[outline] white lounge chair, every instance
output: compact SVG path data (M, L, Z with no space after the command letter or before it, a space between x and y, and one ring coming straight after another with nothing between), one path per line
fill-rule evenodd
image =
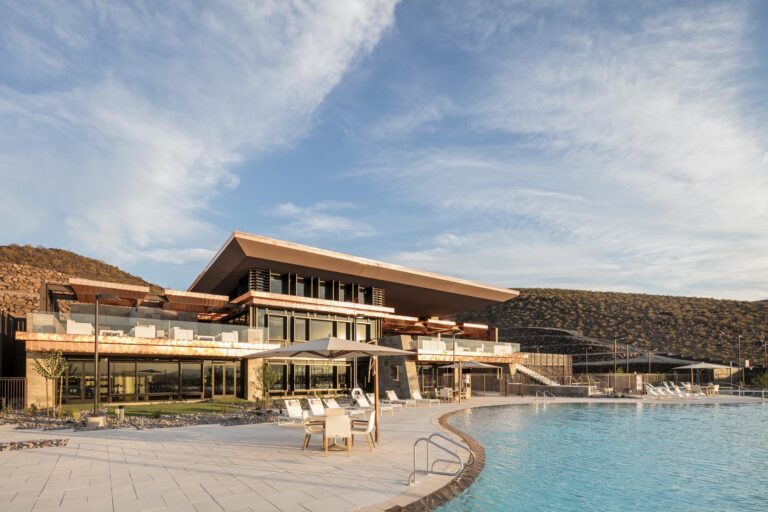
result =
M285 414L278 416L277 423L279 425L301 425L309 416L308 412L302 409L299 399L284 399L285 409Z
M674 396L680 398L685 398L685 396L681 393L679 389L674 389L668 382L664 381L662 384L664 389L670 396Z
M369 402L364 394L361 394L354 397L354 399L360 409L373 412L374 405ZM383 412L389 410L394 415L394 406L387 404L381 404L380 402L379 407Z
M311 415L320 417L325 416L325 409L323 405L322 400L318 398L309 398L308 401L310 409Z
M646 383L648 384L645 384L647 394L652 398L664 398L665 395L664 395L657 390L653 385Z
M431 407L432 403L436 403L439 404L441 400L437 399L427 398L423 398L419 390L411 390L411 397L419 403L427 403Z
M351 451L352 438L351 423L350 417L346 415L335 415L333 416L327 416L325 420L325 432L323 441L325 456L328 454L328 450L329 440L339 438L343 438L347 447L347 454L350 455Z
M392 409L393 415L395 408L402 412L403 408L403 405L399 403L393 403L388 400L384 400L380 399L379 404L380 402L380 407L383 411L385 406ZM371 405L375 405L375 397L373 393L366 393L367 400Z
M324 398L323 401L325 405L326 409L334 409L345 410L348 414L352 416L359 415L365 416L366 411L363 410L356 407L343 407L338 404L335 398Z
M373 433L375 426L375 411L373 411L367 421L361 420L352 420L352 426L351 430L352 436L352 442L354 445L354 435L363 435L367 442L370 451L373 451L373 447L375 446L375 441Z
M677 384L673 383L671 383L673 389L684 398L688 399L693 398L695 397L692 395L686 390L683 388L682 390Z
M130 332L130 336L137 338L147 338L151 339L156 338L156 327L153 325L137 325L132 328Z
M417 401L412 399L399 399L394 390L387 390L386 395L389 401L393 403L399 403L404 404L406 408L410 406L415 407L419 406L418 405Z

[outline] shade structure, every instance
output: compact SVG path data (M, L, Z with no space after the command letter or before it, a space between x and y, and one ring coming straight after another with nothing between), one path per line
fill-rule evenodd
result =
M713 369L721 369L732 368L726 365L704 362L699 362L691 364L673 368L673 369L677 370L682 369L689 369L691 373L691 382L694 383L694 377L693 379L694 370ZM699 374L699 383L702 377Z
M466 362L459 362L439 367L441 369L498 369L499 367L481 362L471 361Z
M379 424L380 420L378 360L378 356L411 356L413 352L357 341L341 339L333 337L327 337L304 343L300 343L248 355L249 359L261 358L265 359L274 358L302 358L333 359L370 356L374 358L375 377L374 382L375 392L375 431L376 441L379 442Z
M724 365L719 364L704 362L697 362L699 363L694 363L687 365L676 367L673 369L726 369L731 367Z

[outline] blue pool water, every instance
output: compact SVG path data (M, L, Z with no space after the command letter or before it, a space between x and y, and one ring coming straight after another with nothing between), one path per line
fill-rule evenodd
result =
M768 510L768 405L569 404L536 406L510 406L475 409L459 413L451 418L452 425L476 438L486 449L486 465L477 480L459 496L437 510L444 512L472 511L665 510Z

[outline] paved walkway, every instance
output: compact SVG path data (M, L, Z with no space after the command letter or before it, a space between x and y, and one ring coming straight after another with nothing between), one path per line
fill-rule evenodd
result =
M220 511L305 511L384 510L395 505L404 505L445 485L449 477L422 477L416 487L405 485L412 468L412 446L416 438L442 430L436 420L441 414L468 406L452 404L407 410L383 417L381 446L371 453L360 437L349 458L344 452L331 452L326 459L319 447L320 439L312 439L311 450L301 451L303 429L270 425L223 426L213 425L140 431L126 429L84 432L42 433L38 431L12 431L0 427L0 442L62 437L71 439L66 447L32 449L0 453L0 511L59 510L129 512L151 510ZM474 398L469 405L523 404L534 401L529 398Z

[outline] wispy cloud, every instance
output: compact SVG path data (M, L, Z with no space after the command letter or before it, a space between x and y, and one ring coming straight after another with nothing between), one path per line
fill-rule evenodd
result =
M308 240L320 238L327 240L328 236L332 236L338 239L347 239L363 237L372 235L375 231L369 224L351 217L339 214L338 211L354 210L356 206L351 203L335 201L325 201L306 206L298 206L290 202L278 204L271 213L288 221L277 229L282 236L300 240Z
M198 5L173 3L127 4L123 2L50 4L5 3L0 9L0 56L5 62L0 71L0 174L9 186L0 190L0 214L5 218L21 217L19 205L34 204L37 211L2 229L4 240L25 240L34 231L52 230L67 233L75 246L117 263L173 255L172 261L202 260L210 256L206 247L223 237L210 218L222 207L214 200L223 190L238 186L237 164L271 149L295 142L313 123L313 114L356 59L370 51L394 19L394 1L374 2L339 1L312 5L299 2L216 2Z
M650 11L638 6L628 18L617 12L597 12L593 4L577 4L561 11L526 3L524 16L517 17L516 32L505 31L487 19L489 11L461 19L476 22L477 43L466 51L483 50L483 58L493 65L484 80L475 82L471 92L452 98L472 140L485 133L489 143L443 145L381 154L369 169L400 194L418 202L428 195L440 214L437 230L450 230L454 238L469 242L464 246L433 239L427 247L392 256L405 263L430 260L432 267L473 277L490 277L509 285L547 285L757 298L768 294L768 270L763 263L768 244L763 232L768 220L768 168L765 157L767 135L759 113L749 111L741 100L755 56L747 38L752 29L747 4L668 6ZM397 161L397 165L382 165L381 161Z

